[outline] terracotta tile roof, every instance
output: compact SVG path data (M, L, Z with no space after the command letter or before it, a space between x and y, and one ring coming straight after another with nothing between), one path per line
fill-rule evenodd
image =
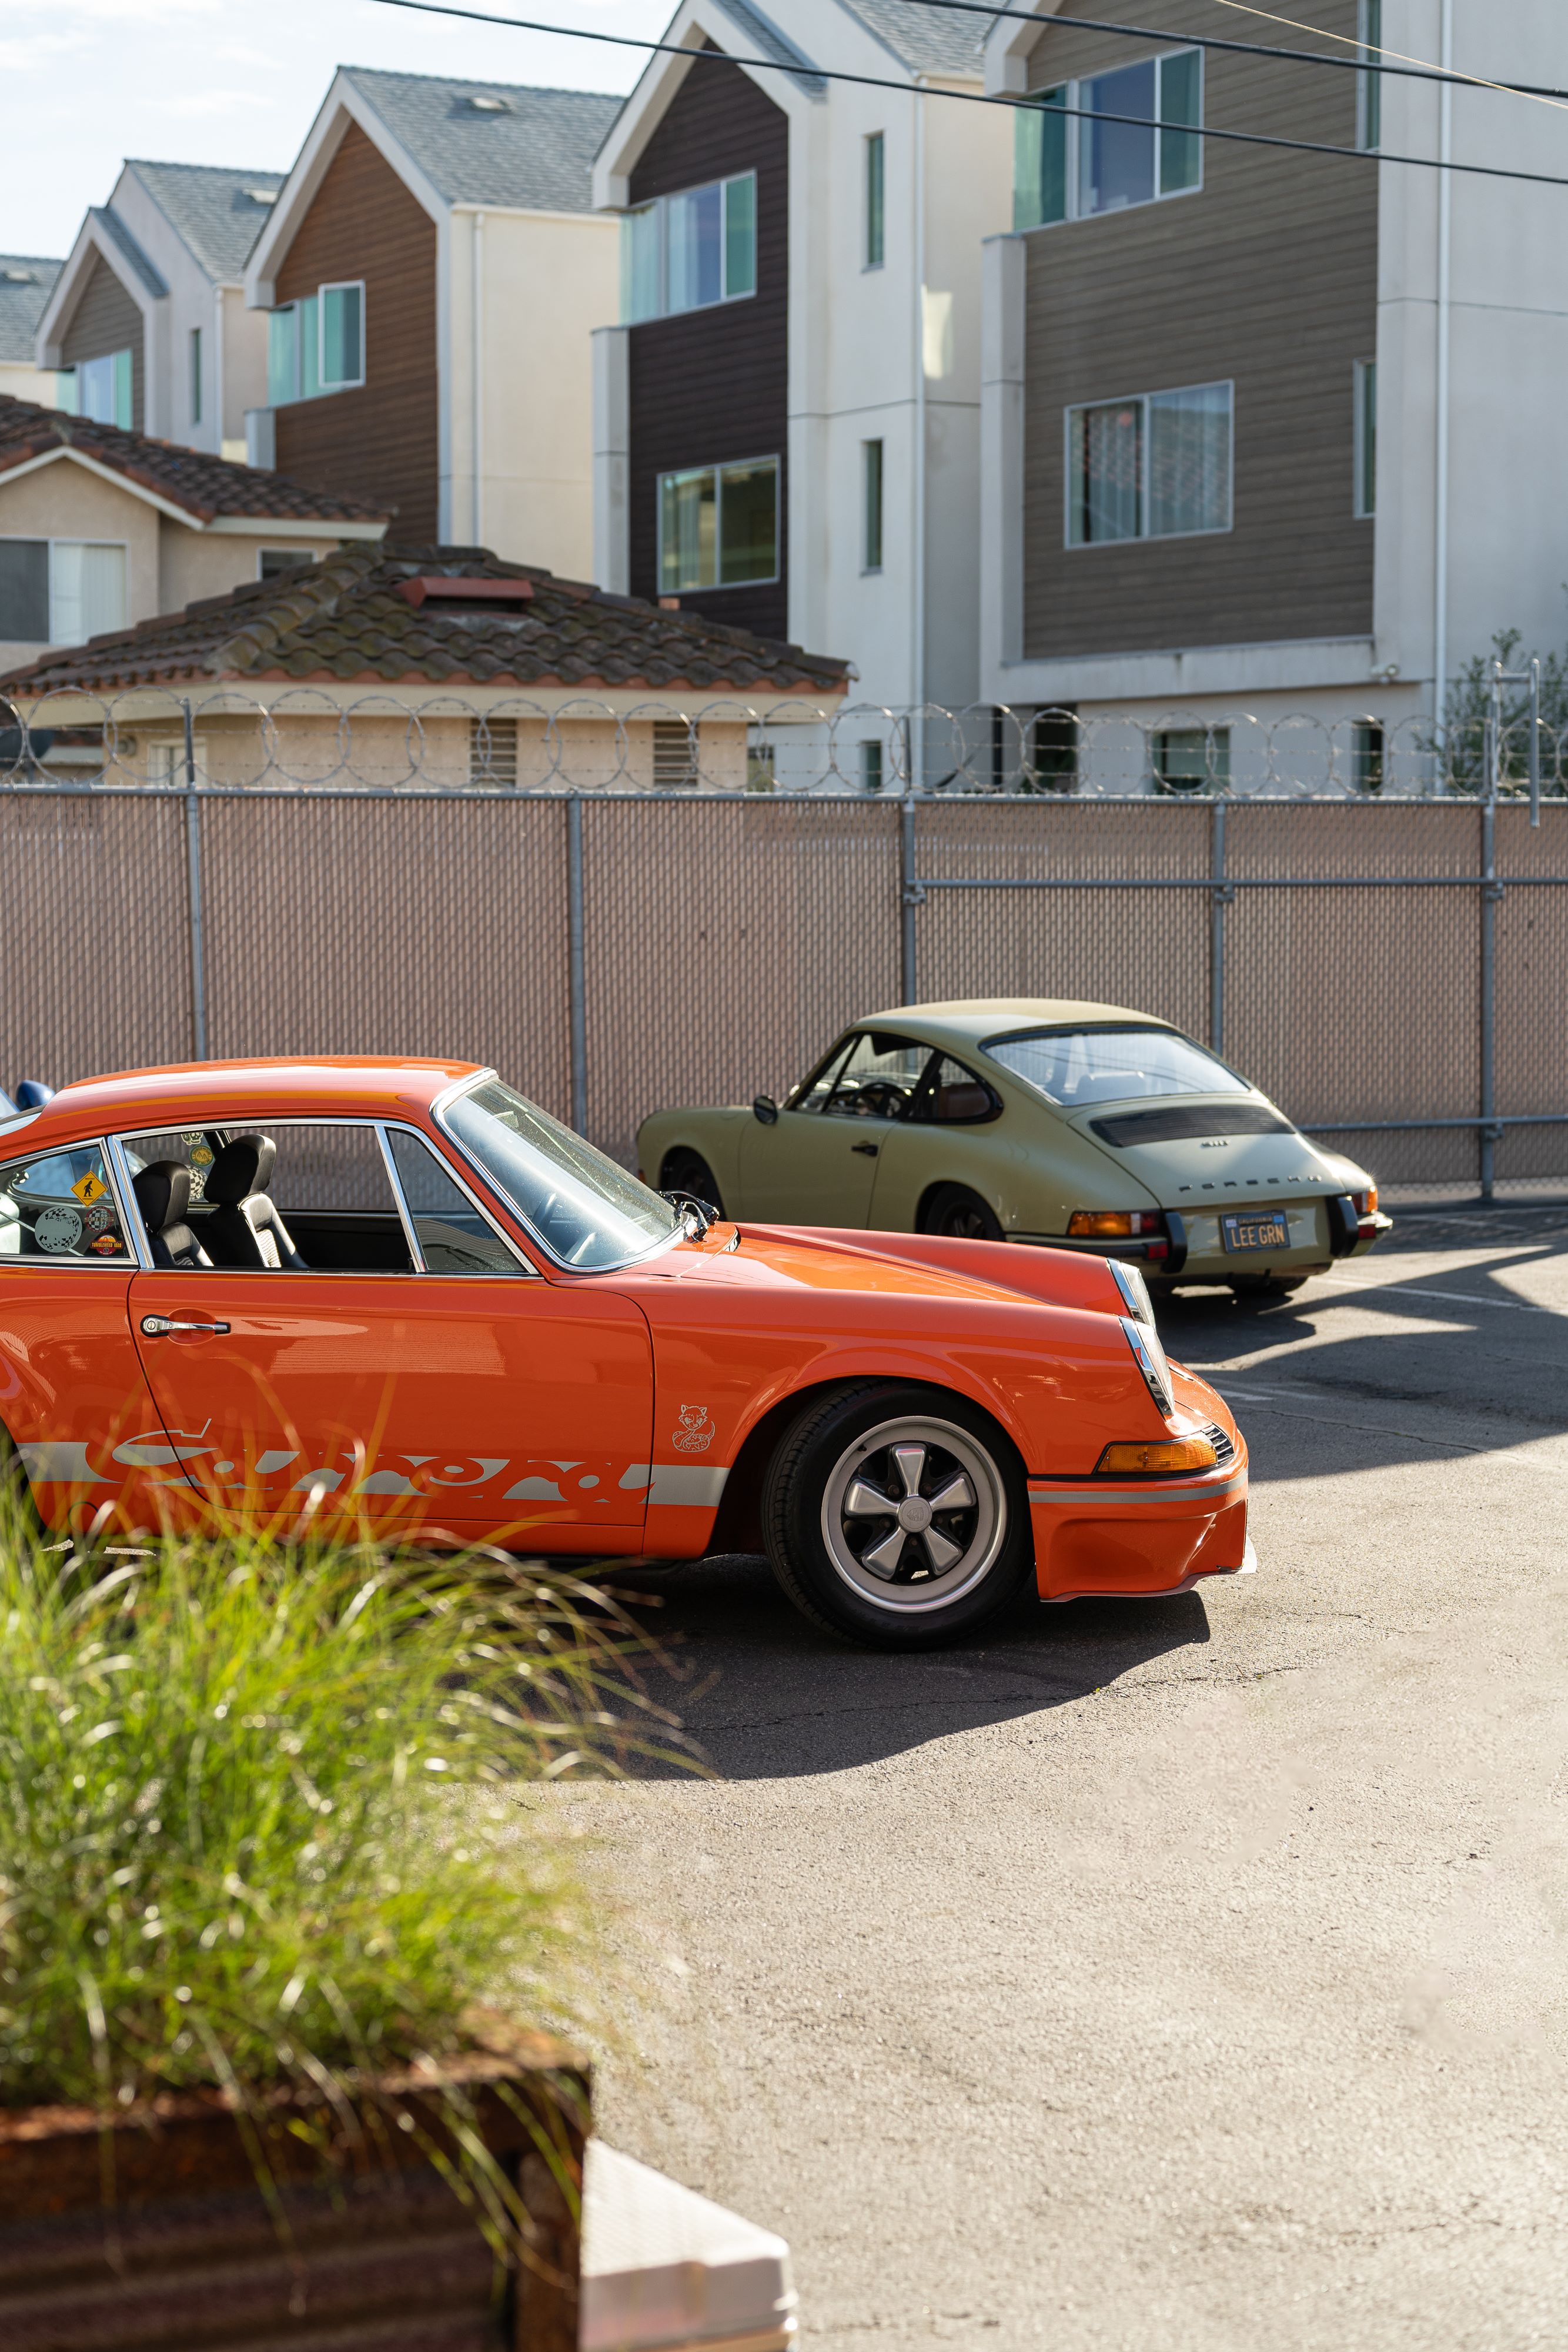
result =
M0 394L0 475L58 447L73 447L103 467L159 495L205 523L222 515L281 520L385 521L387 507L310 489L285 476Z
M672 611L501 560L483 549L360 546L304 567L48 656L0 681L0 688L26 698L71 687L109 694L145 685L293 679L665 689L838 695L848 683L845 663L705 619L696 611ZM439 595L438 581L524 583L531 593L519 601ZM402 592L417 580L425 586L423 602Z

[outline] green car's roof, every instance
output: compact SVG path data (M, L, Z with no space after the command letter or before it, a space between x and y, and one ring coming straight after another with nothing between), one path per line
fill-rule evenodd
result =
M886 1009L849 1025L868 1029L893 1029L911 1034L921 1043L977 1045L980 1040L1009 1030L1081 1024L1094 1024L1122 1021L1143 1027L1173 1028L1173 1024L1134 1008L1078 1000L1005 998L946 1002Z

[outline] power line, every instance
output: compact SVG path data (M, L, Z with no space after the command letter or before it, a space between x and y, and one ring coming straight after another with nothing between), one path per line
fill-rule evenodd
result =
M1498 82L1484 77L1459 74L1389 50L1379 45L1379 58L1390 55L1437 79L1554 101L1568 100L1568 92L1543 87ZM1218 0L1218 4L1270 22L1281 24L1296 30L1318 33L1323 38L1349 46L1354 45L1354 37L1334 33L1321 27L1306 25L1251 4L1251 0Z
M679 57L695 65L709 62L738 68L780 72L792 77L888 89L902 94L1015 109L1039 107L1038 96L937 89L911 89L909 82L819 67L803 58L797 62L755 57L740 57L715 48L691 49L681 44L507 16L456 5L455 0L375 0L375 4L500 26ZM1175 125L1096 109L1052 106L1051 114L1174 132L1191 137L1343 158L1364 163L1385 163L1568 188L1568 177L1338 145L1200 125Z
M1071 16L1055 12L1046 16L1032 9L990 5L990 0L904 0L904 6L936 8L1030 23L1047 30L1055 26L1098 32L1112 36L1297 62L1346 71L1418 79L1462 87L1474 87L1568 103L1568 91L1548 87L1494 81L1410 60L1398 63L1382 63L1383 58L1399 55L1378 48L1374 56L1352 58L1271 45ZM1246 7L1245 12L1291 25L1294 20L1274 17L1267 11ZM1326 34L1322 37L1339 39L1359 47L1349 37ZM1222 0L1222 4L1243 6L1243 0Z

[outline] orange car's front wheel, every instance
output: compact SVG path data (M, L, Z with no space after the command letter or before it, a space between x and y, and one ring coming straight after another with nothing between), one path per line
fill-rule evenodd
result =
M831 1395L806 1411L779 1446L765 1481L762 1518L770 1561L786 1592L805 1615L823 1628L867 1646L903 1650L936 1647L980 1626L1014 1595L1030 1571L1032 1549L1025 1479L1015 1452L986 1415L962 1397L910 1384L867 1383Z

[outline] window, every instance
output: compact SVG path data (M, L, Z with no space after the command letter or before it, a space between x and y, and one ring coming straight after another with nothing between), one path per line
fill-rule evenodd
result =
M623 324L685 312L755 294L757 278L757 190L754 172L664 196L622 216L622 309Z
M778 458L768 457L724 466L694 468L661 476L659 481L659 583L661 593L770 582L778 575Z
M1079 779L1079 721L1077 709L1062 707L1037 713L1031 724L1030 768L1033 789L1040 792L1061 793L1076 791Z
M182 736L148 740L145 747L145 775L149 784L183 785L189 782L184 741ZM192 754L197 777L208 777L208 739L199 733L193 736Z
M1033 105L1015 109L1014 229L1021 231L1128 208L1197 190L1202 184L1202 53L1190 49L1169 52L1110 73L1038 93Z
M291 570L310 567L317 560L314 554L308 551L287 548L263 548L258 552L257 578L267 581Z
M834 1086L824 1108L828 1117L900 1118L908 1116L923 1074L932 1055L932 1047L893 1033L870 1032L857 1036L851 1053L838 1071Z
M338 390L358 387L365 382L365 289L362 280L324 284L317 291L268 313L267 404L277 407Z
M93 1142L29 1161L13 1161L0 1168L0 1267L18 1259L84 1265L131 1262L132 1255L122 1230L119 1210L101 1148Z
M1100 1102L1177 1094L1246 1094L1248 1084L1189 1039L1170 1031L1129 1027L1035 1031L986 1040L985 1054L1058 1107L1075 1108Z
M1231 527L1232 385L1219 383L1071 408L1067 411L1067 544L1073 546L1227 530Z
M862 739L860 747L862 789L868 793L880 793L883 788L884 775L884 745L879 738Z
M523 1264L471 1200L439 1157L423 1139L404 1130L388 1129L388 1142L402 1198L426 1271L437 1275L516 1275L533 1271Z
M558 1263L581 1272L608 1270L628 1264L680 1237L683 1222L665 1202L613 1161L499 1081L484 1078L437 1109L440 1122L484 1171Z
M1369 70L1358 76L1357 146L1365 151L1376 151L1381 146L1381 111L1382 75ZM1358 28L1361 55L1364 60L1382 55L1382 0L1358 0Z
M257 1128L213 1126L133 1135L121 1139L154 1261L165 1270L216 1268L243 1273L412 1274L413 1265L376 1126L370 1122L282 1121ZM173 1175L172 1184L142 1175L151 1168ZM162 1251L152 1238L158 1229L168 1234Z
M1376 515L1376 362L1368 360L1354 364L1354 514L1366 520Z
M472 719L469 723L469 757L468 782L471 786L491 786L515 791L517 783L517 723L515 718Z
M202 330L193 327L189 334L189 392L191 422L199 425L203 417L203 371Z
M747 759L746 790L755 792L772 792L778 787L776 749L772 740L748 734Z
M880 572L883 567L883 443L880 438L862 443L862 570L868 572Z
M78 363L75 367L60 371L57 376L57 404L62 411L126 430L133 429L133 355L129 349Z
M1151 762L1155 782L1166 792L1193 793L1210 789L1227 789L1230 773L1230 731L1228 726L1155 730L1151 740Z
M1356 791L1371 793L1380 793L1385 782L1385 740L1384 725L1376 721L1358 721L1354 724L1352 733L1352 783Z
M864 242L863 265L869 269L883 266L885 236L885 165L884 135L879 131L865 138Z
M940 1124L974 1123L990 1119L998 1115L1000 1104L989 1089L966 1066L945 1055L937 1055L926 1071L916 1108L916 1117Z
M0 538L0 641L71 646L126 625L125 548L120 544Z
M365 379L363 339L364 289L362 282L325 285L319 290L319 373L322 391L361 386Z
M652 725L653 788L657 789L682 789L693 787L698 781L694 733L685 719L654 720Z

